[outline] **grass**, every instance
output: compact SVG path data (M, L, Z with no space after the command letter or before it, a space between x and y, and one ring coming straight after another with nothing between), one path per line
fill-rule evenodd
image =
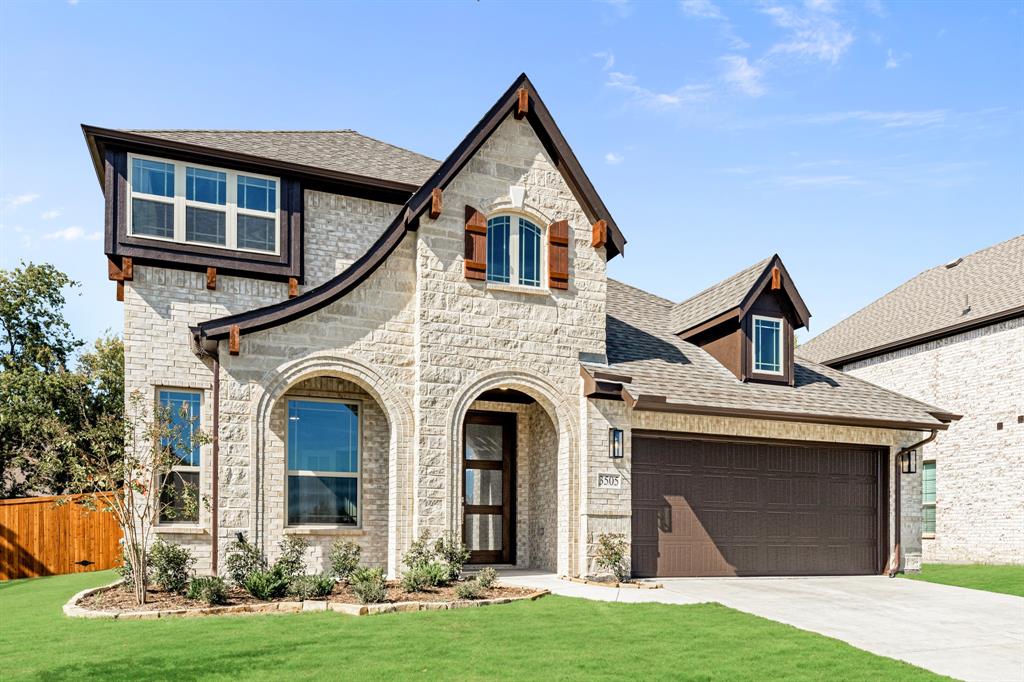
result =
M1024 597L1024 565L958 564L924 564L920 573L902 574L906 578Z
M693 680L933 680L941 678L913 666L858 650L844 643L713 604L686 606L603 603L548 596L538 601L445 612L422 612L357 618L331 613L129 621L71 619L63 616L61 606L74 592L111 581L110 571L0 583L0 676L4 679L307 679L333 677L368 680L455 678L460 680L541 679L545 680L631 678Z

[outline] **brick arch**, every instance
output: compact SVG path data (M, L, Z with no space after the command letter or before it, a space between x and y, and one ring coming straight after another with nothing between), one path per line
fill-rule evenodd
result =
M484 392L494 388L505 387L523 392L537 400L553 424L558 435L557 474L558 505L557 560L558 573L575 575L579 542L578 516L580 495L579 477L580 437L578 418L579 407L564 390L557 389L547 378L530 371L508 368L481 373L464 386L453 401L447 417L449 431L447 460L449 475L447 479L450 503L447 508L447 527L458 529L459 507L460 461L463 444L462 425L471 404Z
M257 511L250 519L250 532L265 543L266 504L262 498L262 482L265 477L265 455L272 410L277 402L292 388L309 379L320 377L334 377L352 382L364 390L380 407L387 420L389 429L388 475L388 574L396 575L401 548L409 542L407 530L410 526L412 485L408 475L402 475L399 463L411 461L411 446L415 430L411 406L397 389L395 380L366 362L327 351L312 354L284 364L266 373L255 385L251 423L252 440L250 450L252 471L257 472L250 484L250 493Z

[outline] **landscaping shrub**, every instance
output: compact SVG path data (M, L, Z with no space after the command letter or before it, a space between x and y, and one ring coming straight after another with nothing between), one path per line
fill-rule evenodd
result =
M351 573L349 579L349 585L360 603L366 604L379 603L384 601L386 597L386 587L383 570L378 568L359 568Z
M469 559L470 553L466 546L453 535L450 531L437 540L434 546L434 552L436 559L447 567L448 571L447 582L457 581L461 576L464 565Z
M325 574L312 574L310 575L302 575L292 579L289 588L289 593L300 600L313 599L323 599L330 595L333 589L335 582L332 576Z
M196 577L189 582L186 595L188 599L204 602L211 606L222 605L227 603L227 586L224 580L218 577Z
M129 586L133 584L134 576L134 571L131 558L122 540L120 541L121 547L121 560L119 565L115 567L116 573L121 576L125 584ZM151 569L147 572L151 574Z
M295 536L287 536L279 543L280 555L274 565L274 569L278 570L280 574L290 580L306 574L305 556L310 542L304 538Z
M404 573L400 582L401 589L406 593L421 592L430 587L433 586L432 577L425 567L419 567L408 570Z
M338 539L332 545L329 554L332 575L339 581L347 581L352 572L358 568L361 556L361 547L355 542Z
M243 585L247 592L254 597L263 601L267 601L284 596L289 588L289 579L281 573L276 566L268 570L260 570L250 573L245 579Z
M493 567L486 567L480 570L476 578L482 588L489 589L494 586L498 578L498 573Z
M226 560L226 569L231 580L235 585L244 586L247 578L253 573L267 570L267 561L258 547L249 543L239 534L238 539L229 545Z
M598 546L596 554L596 562L598 567L608 571L620 582L626 582L630 580L630 571L627 542L622 534L606 534L598 535Z
M478 580L469 580L457 584L455 588L456 595L459 599L468 600L473 600L481 597L484 589Z
M429 581L430 585L437 587L444 587L449 585L453 582L450 578L450 567L444 563L434 561L420 568L426 575Z
M425 533L412 543L403 557L403 562L408 568L413 569L423 567L433 562L436 557L436 553L430 543L430 538L429 533Z
M188 586L191 570L196 561L190 550L182 546L164 542L159 538L151 547L149 553L149 566L153 573L154 581L166 591L183 594Z

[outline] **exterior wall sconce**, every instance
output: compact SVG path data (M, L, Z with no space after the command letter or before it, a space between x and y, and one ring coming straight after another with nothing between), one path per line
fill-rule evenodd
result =
M609 457L612 459L620 459L624 457L624 433L622 429L610 428L609 431Z
M912 450L901 454L900 457L901 470L903 474L915 474L917 471L917 454L916 450Z

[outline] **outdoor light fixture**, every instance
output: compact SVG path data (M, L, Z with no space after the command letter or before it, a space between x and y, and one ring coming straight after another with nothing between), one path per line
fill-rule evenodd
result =
M900 459L901 469L903 474L915 474L917 470L917 454L915 449L901 454Z
M609 428L609 457L613 459L621 459L624 455L624 437L623 430L615 428Z

